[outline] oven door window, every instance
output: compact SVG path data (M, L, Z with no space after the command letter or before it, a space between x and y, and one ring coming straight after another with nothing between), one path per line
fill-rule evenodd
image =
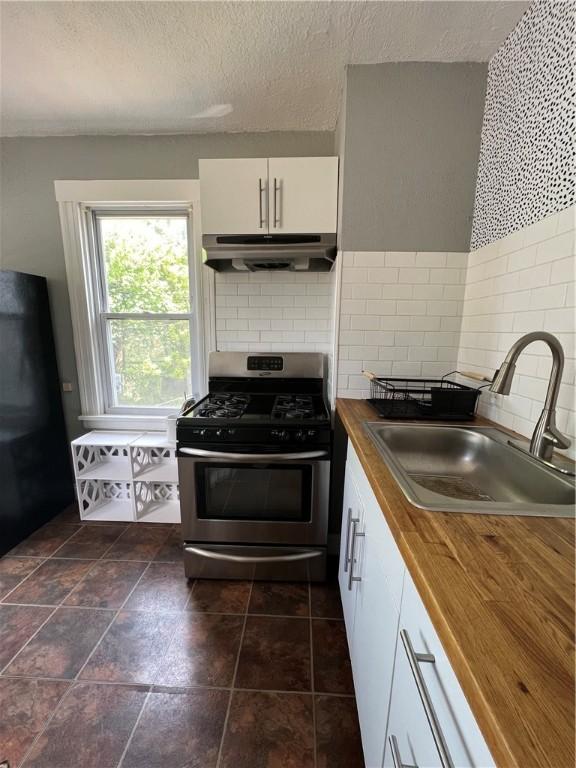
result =
M199 519L264 522L268 521L307 522L311 521L312 465L256 464L218 464L198 463L196 467L197 513Z

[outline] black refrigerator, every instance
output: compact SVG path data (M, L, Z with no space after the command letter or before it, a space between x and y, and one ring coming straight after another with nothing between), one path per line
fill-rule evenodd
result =
M72 474L61 399L46 280L42 277L0 269L0 555L5 553L69 505L74 499Z

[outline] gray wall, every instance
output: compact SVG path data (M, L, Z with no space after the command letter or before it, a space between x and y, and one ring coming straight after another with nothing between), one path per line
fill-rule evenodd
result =
M162 136L142 136L18 138L4 138L0 143L0 268L42 275L48 278L59 368L61 380L73 382L74 391L63 395L68 431L71 438L82 432L78 419L80 411L71 322L61 235L53 182L57 179L99 179L198 178L198 158L209 157L309 156L333 154L333 134L318 132L297 133L221 134Z
M472 63L391 63L385 64L350 66L347 71L346 87L342 224L341 249L348 251L468 251L469 245L488 65Z

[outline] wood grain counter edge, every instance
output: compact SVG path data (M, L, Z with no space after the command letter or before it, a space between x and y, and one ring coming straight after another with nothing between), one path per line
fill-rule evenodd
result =
M497 765L503 768L572 768L574 762L574 578L575 526L573 520L546 518L509 517L430 512L416 508L408 502L364 428L365 421L379 421L375 411L363 400L337 399L336 411L358 456L412 578L418 590Z

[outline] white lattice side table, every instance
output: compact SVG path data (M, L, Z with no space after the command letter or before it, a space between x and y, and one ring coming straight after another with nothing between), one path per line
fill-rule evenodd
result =
M180 523L180 516L176 448L175 444L168 441L164 432L115 432L93 431L71 442L80 514L82 520Z

